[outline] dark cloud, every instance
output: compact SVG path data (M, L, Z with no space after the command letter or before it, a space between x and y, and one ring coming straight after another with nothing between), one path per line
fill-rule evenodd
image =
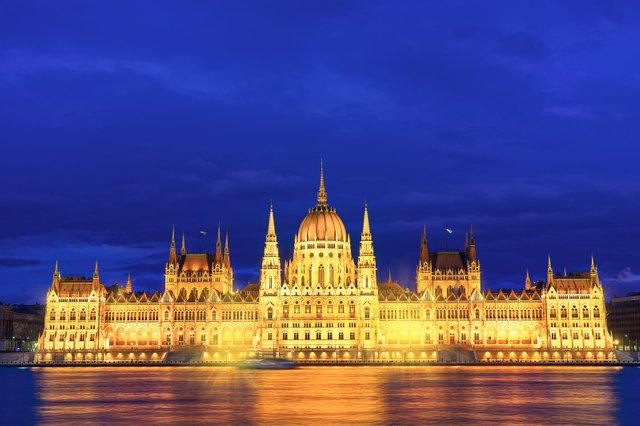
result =
M39 259L31 259L9 258L0 258L0 268L4 267L5 268L19 268L37 265L41 263Z

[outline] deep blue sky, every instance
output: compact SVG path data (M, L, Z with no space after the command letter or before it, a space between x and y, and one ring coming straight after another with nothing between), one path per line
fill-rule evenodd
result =
M526 267L536 280L545 277L547 252L557 270L586 270L593 251L609 296L640 288L640 187L639 183L640 13L636 2L486 2L482 1L356 2L174 2L5 2L0 8L0 135L2 154L0 197L0 300L7 302L43 302L56 258L63 274L91 274L97 258L105 283L122 282L130 271L137 289L161 289L172 222L187 234L188 249L198 249L198 228L210 231L204 243L211 250L218 220L229 234L238 288L257 278L266 226L269 200L273 199L281 253L289 257L298 224L315 201L320 156L324 158L329 201L346 223L356 255L365 198L369 206L380 277L386 277L388 268L406 286L413 287L421 228L426 222L431 249L444 248L444 226L454 228L449 247L463 244L465 228L474 223L486 287L522 287Z

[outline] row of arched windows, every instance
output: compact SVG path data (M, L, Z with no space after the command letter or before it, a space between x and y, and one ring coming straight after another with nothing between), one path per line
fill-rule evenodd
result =
M87 321L87 312L85 308L81 308L78 316L74 307L69 312L69 321ZM64 308L61 309L57 317L55 308L52 308L49 313L49 320L54 322L57 318L61 321L67 321L67 313ZM89 321L95 321L97 316L95 308L92 308L89 314Z
M571 306L571 319L580 319L579 311L576 305ZM560 319L568 319L568 311L566 306L562 305L560 308ZM589 308L585 304L582 309L582 319L588 319L590 314ZM598 306L593 307L593 317L599 320L600 316L600 311ZM551 307L549 314L550 318L554 319L557 318L557 311L555 307Z

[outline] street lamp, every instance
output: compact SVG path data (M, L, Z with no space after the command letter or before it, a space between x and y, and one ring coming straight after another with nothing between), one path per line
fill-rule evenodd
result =
M627 334L624 335L626 341L629 343L629 345L625 345L624 339L623 342L623 348L627 348L626 347L630 346L630 340L629 339Z

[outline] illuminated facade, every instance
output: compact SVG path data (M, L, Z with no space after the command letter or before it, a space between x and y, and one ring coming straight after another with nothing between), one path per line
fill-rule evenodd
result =
M295 237L293 257L281 263L273 211L270 207L259 282L235 291L227 237L223 250L219 230L215 254L187 252L184 235L178 252L173 231L165 276L164 291L151 294L132 291L130 277L125 287L106 287L100 282L97 262L92 279L62 276L56 263L52 284L47 294L45 328L38 342L37 362L222 362L257 356L289 357L302 361L475 361L614 360L613 343L606 326L604 296L593 258L588 273L554 274L549 258L546 282L531 283L527 272L524 289L493 292L482 289L480 264L472 228L463 251L430 252L425 228L422 234L416 277L416 291L411 291L390 280L378 283L375 253L367 209L365 205L357 262L351 254L351 238L335 209L328 205L322 171L316 205L304 218Z

